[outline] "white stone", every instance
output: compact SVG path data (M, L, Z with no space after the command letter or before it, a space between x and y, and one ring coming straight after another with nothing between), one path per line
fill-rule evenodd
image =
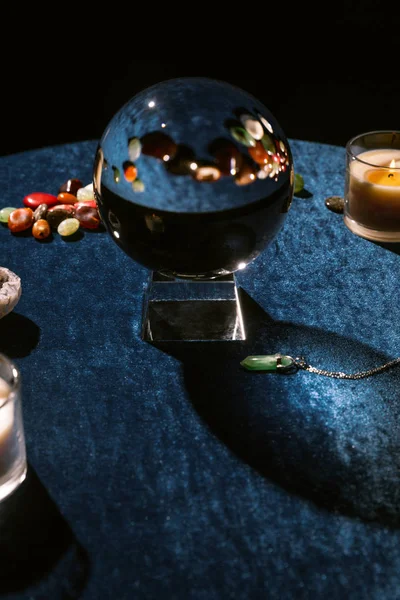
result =
M249 134L256 140L261 140L264 134L264 130L261 123L256 119L250 115L246 114L241 115L240 119L244 127Z
M18 302L22 293L21 280L17 275L8 269L0 266L0 319L12 311Z
M91 200L95 200L93 185L93 182L82 188L78 189L77 194L77 199L78 201Z

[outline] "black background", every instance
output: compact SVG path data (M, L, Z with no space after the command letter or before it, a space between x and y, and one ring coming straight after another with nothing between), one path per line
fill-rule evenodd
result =
M15 13L2 21L2 102L3 123L0 152L4 155L44 146L99 138L114 113L137 92L161 80L184 76L206 76L224 80L239 86L258 97L276 117L288 137L341 145L358 133L378 129L400 129L400 73L398 67L399 39L394 8L354 0L343 4L316 5L266 4L227 4L170 6L149 3L144 13L139 13L136 6L105 3L91 6L85 19L84 5L64 7L59 14L52 13L51 8L28 15L22 6L15 7Z

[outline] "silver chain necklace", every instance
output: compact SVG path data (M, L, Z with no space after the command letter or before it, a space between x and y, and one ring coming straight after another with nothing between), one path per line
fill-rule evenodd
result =
M383 372L400 364L400 358L397 358L377 367L368 370L351 373L346 373L339 371L329 371L312 366L306 361L304 357L298 357L294 358L290 356L278 353L273 355L255 355L247 357L240 363L246 370L279 372L288 374L293 373L299 370L304 370L322 376L339 379L353 380L357 380L369 377ZM344 205L344 198L339 196L331 196L325 200L325 206L332 211L338 213L343 213Z
M365 371L361 371L353 373L346 373L339 371L331 371L320 369L310 365L303 356L294 358L290 356L278 353L271 355L251 355L246 357L240 364L246 369L252 371L266 371L284 373L289 374L301 370L327 377L350 380L357 380L369 377L384 372L391 368L400 364L400 358L397 358L377 367Z

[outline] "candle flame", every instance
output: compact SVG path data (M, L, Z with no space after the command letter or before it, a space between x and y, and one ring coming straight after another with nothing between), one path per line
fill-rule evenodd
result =
M392 159L390 163L389 167L392 169L396 168L396 163L395 159Z

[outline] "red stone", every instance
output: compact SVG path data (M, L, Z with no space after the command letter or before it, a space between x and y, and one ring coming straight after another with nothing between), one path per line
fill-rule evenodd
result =
M141 138L142 148L142 154L143 154L157 158L167 162L175 157L178 148L177 145L170 136L161 132L152 132L147 134Z
M59 204L50 208L49 209L47 214L52 213L63 210L68 212L70 216L74 216L75 210L75 206L70 204Z
M244 161L239 172L235 176L235 183L240 186L247 185L256 181L257 180L256 171L252 165L248 161Z
M41 204L46 204L50 207L59 203L57 197L51 194L43 192L33 192L24 197L23 202L24 205L34 210Z
M76 196L77 192L80 188L84 187L82 181L76 178L72 178L67 181L62 185L61 185L59 189L59 193L63 193L66 192Z
M57 200L62 204L75 204L77 201L77 197L73 194L66 192L60 192L57 197Z
M76 208L75 213L75 218L79 220L81 227L88 229L97 229L100 225L100 217L96 207L95 208L88 206L81 205L80 207Z
M13 211L9 216L8 223L8 227L10 231L14 233L23 231L28 229L33 225L34 214L32 208L21 208Z
M271 162L272 159L260 141L257 141L255 147L248 147L248 151L253 160L260 165L265 165Z
M235 175L240 169L242 165L243 161L243 156L236 146L232 142L227 142L215 151L215 155L216 163L220 170L223 175Z
M67 218L75 217L75 209L74 205L68 204L61 204L50 208L47 213L46 217L52 229L57 229L57 228L61 221Z
M97 204L95 200L87 200L85 201L80 201L74 204L75 209L79 208L81 206L88 206L93 208L97 208Z
M138 172L136 167L133 162L126 161L123 165L124 174L125 178L128 182L132 182L135 181Z

